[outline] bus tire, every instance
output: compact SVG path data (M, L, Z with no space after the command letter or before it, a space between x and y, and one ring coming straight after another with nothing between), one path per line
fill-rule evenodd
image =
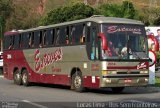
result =
M113 93L121 93L124 89L124 87L115 87L111 88Z
M22 77L18 69L14 71L13 76L14 83L18 85L22 85Z
M29 84L29 78L28 71L26 69L22 71L22 84L25 86L29 86L30 82Z
M77 72L73 74L72 77L72 85L71 85L75 91L79 92L83 92L84 90L83 81L82 74L79 72Z

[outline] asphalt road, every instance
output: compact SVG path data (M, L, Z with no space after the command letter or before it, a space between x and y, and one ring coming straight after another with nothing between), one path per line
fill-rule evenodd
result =
M154 107L156 108L160 107L160 88L158 87L151 87L153 86L145 87L129 87L125 89L122 93L118 94L113 94L110 89L101 89L97 90L89 89L86 92L82 93L78 93L74 91L70 90L70 88L69 87L53 85L39 84L34 84L28 87L20 86L14 84L13 81L8 80L3 78L4 77L0 77L0 108L52 108L84 108L89 107L102 108L106 107L115 108L121 107L128 108L129 105L133 107L137 107L139 105L150 105L150 107Z

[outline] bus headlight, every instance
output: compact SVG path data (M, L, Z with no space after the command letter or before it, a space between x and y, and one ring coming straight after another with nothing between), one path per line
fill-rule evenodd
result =
M149 72L147 71L140 71L140 74L147 74Z
M102 70L102 76L106 76L108 74L107 71L108 70Z
M111 83L111 79L106 79L106 83Z
M112 71L102 70L102 76L104 76L108 74L117 74L117 71Z
M111 71L111 74L117 74L117 71Z

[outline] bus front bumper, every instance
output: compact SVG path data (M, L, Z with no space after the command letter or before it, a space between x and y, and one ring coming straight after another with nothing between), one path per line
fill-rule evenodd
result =
M100 87L124 87L139 86L144 86L148 85L149 77L149 75L129 75L129 76L127 75L125 76L103 76L102 78Z

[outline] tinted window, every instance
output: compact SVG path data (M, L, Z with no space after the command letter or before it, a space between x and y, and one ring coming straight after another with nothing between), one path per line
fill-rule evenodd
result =
M73 44L78 44L86 42L85 41L85 39L86 29L84 24L78 24L80 25L72 26L71 29L72 43Z
M4 49L9 49L10 45L12 45L12 36L5 36L4 39Z
M19 47L20 35L16 35L13 41L14 41L14 47L13 45L14 48L12 49L18 49Z
M29 47L34 47L35 40L34 36L35 38L34 33L35 32L31 32L30 34L29 32Z
M54 43L55 33L55 29L50 29L46 31L46 35L47 33L46 38L46 45L53 45Z
M40 40L40 36L41 32L39 31L35 31L34 34L35 41L34 45L35 47L39 47Z
M8 49L13 49L14 41L14 37L16 36L10 36L9 39L9 45Z
M22 48L29 48L29 33L25 33L23 34L22 35Z
M59 44L62 45L66 44L66 35L65 28L60 28L59 39Z

